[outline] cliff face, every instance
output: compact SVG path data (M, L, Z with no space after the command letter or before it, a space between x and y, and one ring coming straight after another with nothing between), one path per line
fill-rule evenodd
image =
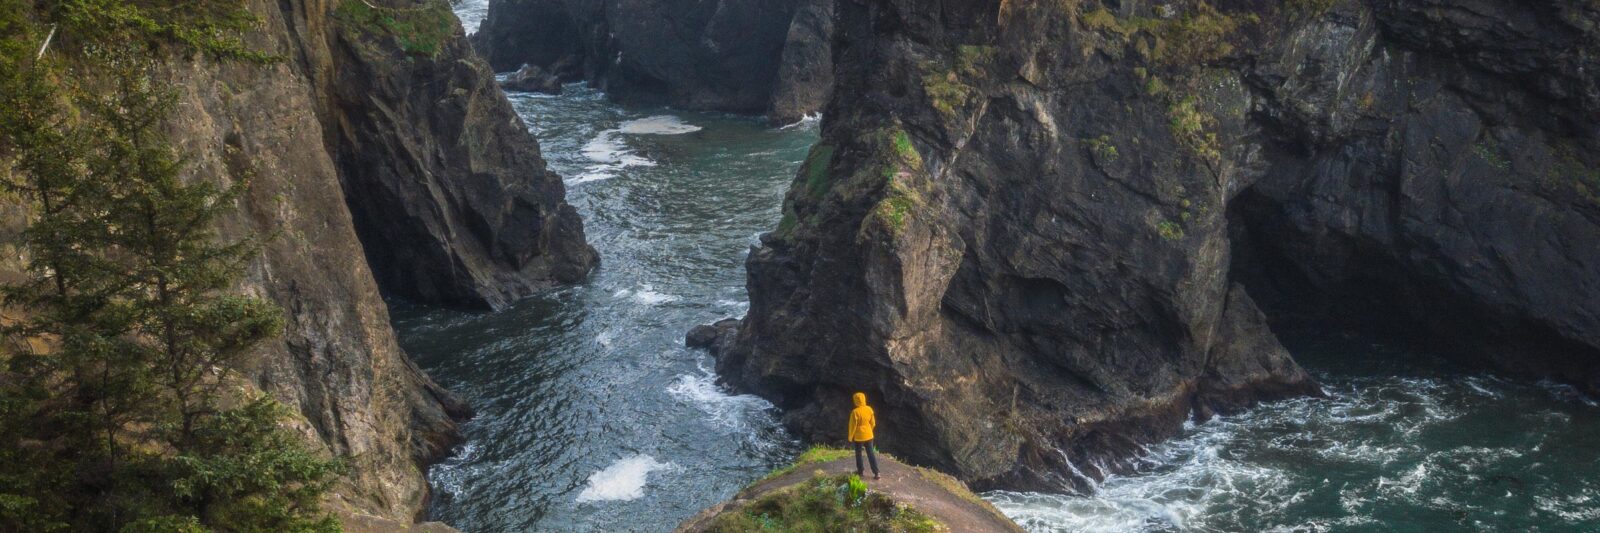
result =
M1279 317L1403 316L1434 336L1463 335L1479 359L1509 371L1600 384L1600 178L1596 174L1597 11L1594 3L1394 0L1303 2L1067 2L843 0L836 5L835 93L825 112L822 139L794 180L780 225L748 257L751 313L713 341L726 380L774 399L793 430L814 440L837 439L852 390L865 390L881 408L882 447L987 487L1072 488L1119 468L1116 459L1178 431L1183 421L1318 389L1280 345L1256 300Z
M249 179L251 184L236 213L222 224L224 235L269 237L263 255L250 265L242 291L269 298L283 308L287 320L282 338L252 354L240 370L258 386L303 414L308 434L332 452L352 458L349 480L336 489L332 506L354 526L393 530L421 513L428 493L422 467L442 457L459 439L455 421L469 414L466 407L422 373L398 347L379 288L427 302L496 305L545 283L578 279L596 261L558 178L545 169L536 145L493 83L492 72L472 52L447 6L414 8L407 2L375 2L379 7L412 10L402 16L441 13L437 48L404 52L398 36L368 24L342 2L256 0L247 6L262 19L260 29L245 37L251 47L283 58L267 67L174 58L165 73L180 99L168 131L194 177L227 181ZM1 207L9 259L17 257L15 230L27 223L21 207ZM0 265L0 278L11 279L22 265L10 259Z
M491 0L488 16L474 38L475 45L497 71L514 70L526 62L570 81L584 78L605 89L611 97L625 100L659 102L690 109L706 109L745 113L770 113L775 121L788 121L818 110L831 86L827 32L831 29L831 0L722 0L709 2L694 0Z
M1514 374L1553 378L1600 391L1600 138L1600 4L1574 1L1537 2L1395 0L1340 7L1285 34L1270 61L1249 72L1263 106L1257 120L1263 129L1263 179L1233 207L1248 281L1276 317L1364 322L1417 333L1446 350Z
M491 72L476 58L444 2L424 2L434 10L412 15L422 23L448 24L434 48L413 44L413 54L402 53L393 42L414 36L392 36L354 9L338 10L323 64L308 63L307 73L322 96L319 103L328 145L341 174L345 195L377 280L386 293L417 301L467 307L496 308L551 284L582 280L599 260L586 242L577 212L565 202L562 180L547 169L536 142L495 85ZM407 2L393 2L400 16L418 8Z

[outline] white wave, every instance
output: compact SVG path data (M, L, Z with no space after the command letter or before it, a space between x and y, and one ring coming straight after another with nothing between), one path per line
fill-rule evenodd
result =
M592 182L607 180L616 177L616 173L603 169L598 169L581 173L575 178L566 181L565 183L569 186Z
M594 162L621 167L638 166L655 166L656 163L632 153L617 136L621 130L603 130L581 148L582 154Z
M662 463L647 455L638 454L620 459L609 466L591 475L588 480L588 484L577 497L577 502L610 501L624 501L636 499L643 496L643 489L647 482L649 474L654 471L671 469L675 466L670 463Z
M714 374L703 368L700 374L681 374L666 390L669 395L680 401L695 407L708 415L707 420L718 427L741 431L747 428L752 417L760 416L773 406L765 400L753 395L735 395L729 394L716 384Z
M568 186L614 178L623 169L631 167L645 167L656 166L655 162L636 154L629 149L620 137L621 129L611 129L600 132L580 149L581 153L595 164L579 174L577 178L567 181Z
M617 131L624 134L675 135L690 133L700 131L701 127L686 123L681 118L670 115L658 115L624 122L619 127Z
M679 301L681 298L675 295L663 293L655 291L652 285L645 284L635 289L623 289L615 292L613 296L620 298L630 298L641 304L649 306Z
M485 465L480 464L474 465L479 449L476 442L469 441L452 457L430 469L429 475L430 481L435 490L454 496L462 496L466 494L468 481L479 478L485 469Z
M780 127L781 130L797 129L806 130L814 128L819 124L822 117L821 113L803 115L801 119L793 123Z

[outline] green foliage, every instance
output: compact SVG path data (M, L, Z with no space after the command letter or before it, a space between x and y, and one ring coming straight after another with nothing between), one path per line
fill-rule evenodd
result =
M1189 67L1218 60L1232 53L1234 48L1231 38L1242 25L1260 21L1252 14L1237 16L1221 12L1207 2L1200 0L1179 16L1167 18L1131 17L1123 19L1103 8L1081 13L1077 19L1084 28L1132 43L1137 51L1157 64L1172 67Z
M167 480L173 488L161 505L173 518L198 518L211 528L242 532L334 532L340 530L333 518L318 511L320 497L343 472L344 464L319 457L307 449L300 438L277 425L290 414L285 407L269 399L258 399L241 407L223 410L202 420L193 430L192 441L178 456L157 462L151 475ZM195 509L196 515L184 514Z
M1079 22L1087 29L1098 32L1119 34L1122 38L1126 38L1133 32L1135 28L1123 24L1116 15L1103 7L1079 14Z
M1199 110L1196 97L1188 96L1170 103L1168 110L1169 128L1182 147L1197 157L1213 164L1221 160L1221 144L1214 132L1216 119L1206 112Z
M155 59L177 51L248 63L270 62L271 56L244 48L238 33L255 24L240 2L67 0L38 4L16 0L0 0L0 148L1 190L29 206L33 217L22 235L28 278L0 289L6 305L26 313L2 329L11 340L0 355L0 531L328 531L338 528L316 506L339 466L308 451L297 435L277 427L287 413L270 402L228 408L221 399L222 369L280 329L282 319L276 307L263 300L229 294L259 247L252 240L224 241L214 229L246 186L191 175L163 133L175 99L157 80ZM57 28L51 48L38 56L48 25Z
M847 449L818 445L813 445L799 455L792 464L775 470L761 479L765 480L778 477L789 473L804 465L822 463L851 457L853 452Z
M897 181L893 181L890 186L890 193L875 206L872 215L885 222L895 234L904 229L907 218L917 205L919 198L916 193Z
M925 73L922 77L922 84L925 93L934 107L938 110L947 118L952 119L956 117L960 108L965 106L975 92L974 88L964 83L955 71L934 71Z
M805 178L807 190L812 198L820 198L826 191L828 187L828 171L833 159L835 148L831 145L824 143L819 143L811 149L802 167L801 173Z
M847 481L847 489L846 502L850 505L859 505L865 497L867 493L867 487L865 482L857 475L851 475Z
M214 58L261 63L274 61L276 56L251 49L244 44L240 35L259 26L259 18L249 12L243 0L149 0L134 2L123 0L57 0L49 3L44 12L49 22L59 24L62 39L85 43L113 43L143 47L152 52L164 49L203 54Z
M1119 153L1110 136L1108 135L1102 135L1095 138L1086 138L1082 140L1098 160L1106 162L1113 162L1118 159Z
M1189 66L1218 60L1230 54L1234 48L1229 39L1242 23L1240 18L1222 13L1206 2L1198 2L1193 9L1172 20L1164 20L1153 26L1154 44L1150 50L1150 57L1156 62L1170 65Z
M1163 239L1171 241L1181 240L1185 235L1181 225L1175 222L1167 220L1163 220L1156 224L1157 234Z
M762 496L739 510L718 516L706 530L715 533L742 533L758 531L805 532L868 531L923 533L948 531L947 527L915 508L898 503L884 494L868 491L859 478L853 475L826 476L819 473L809 481Z
M368 0L343 0L337 9L336 16L361 32L371 35L390 37L396 40L400 49L411 55L431 57L437 55L446 41L454 35L457 25L457 20L449 4L442 0L423 0L421 4L408 7L387 7L374 5Z
M905 161L920 161L920 155L916 150L910 139L909 134L902 129L897 129L893 135L892 140L896 155Z
M921 203L921 196L907 181L913 173L922 170L921 157L904 129L897 125L870 134L869 140L874 156L865 168L870 172L876 172L882 180L884 195L869 212L869 219L880 221L894 235L904 229L909 216Z
M987 45L958 45L953 57L923 62L920 66L923 72L921 79L923 90L930 103L948 119L956 119L959 111L968 104L979 91L969 82L984 78L998 55L998 48Z
M957 62L960 73L970 77L979 77L984 75L987 68L998 56L998 50L995 46L983 45L968 45L964 44L957 47Z

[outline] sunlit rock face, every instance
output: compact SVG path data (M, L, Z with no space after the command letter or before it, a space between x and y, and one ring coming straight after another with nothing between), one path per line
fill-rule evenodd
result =
M239 291L271 299L285 311L284 334L247 357L238 370L299 414L294 426L327 451L350 459L350 471L328 503L353 530L411 522L422 510L429 494L422 468L444 456L460 438L455 425L468 409L419 370L397 345L383 296L467 307L496 307L547 285L581 279L597 261L557 177L546 169L538 147L495 84L491 70L472 51L453 16L434 17L441 40L433 49L404 51L393 35L353 22L339 11L342 2L248 1L260 27L244 36L248 46L280 58L267 66L170 57L162 72L178 100L167 130L194 177L228 183L249 180L249 186L219 230L226 238L259 237L263 254L249 265ZM20 243L17 231L27 223L26 206L0 204L0 234ZM15 281L23 265L14 243L0 269L0 280ZM410 2L367 0L381 8L408 7Z

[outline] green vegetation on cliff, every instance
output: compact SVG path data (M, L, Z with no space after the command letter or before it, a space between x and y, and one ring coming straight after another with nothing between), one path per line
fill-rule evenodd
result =
M751 502L741 510L720 515L705 529L710 533L743 533L763 531L780 532L829 532L842 531L928 533L948 531L947 527L914 508L897 502L883 493L870 491L860 478L852 474L828 476L818 472L807 481L770 493Z
M716 532L822 532L845 531L874 532L922 532L1021 533L1020 527L953 477L925 468L907 465L887 453L878 453L877 464L881 478L864 479L855 474L854 451L826 446L814 446L799 455L792 464L776 470L746 487L727 502L713 507L686 521L676 530L681 533Z
M448 2L441 0L423 0L417 5L401 7L389 7L373 4L371 0L342 0L337 10L337 17L363 33L394 38L401 50L409 54L430 57L438 53L447 39L454 35L457 20Z
M226 368L281 329L281 311L264 299L230 294L259 249L255 240L223 240L216 227L247 186L248 175L194 176L164 134L176 98L161 80L160 60L199 53L214 59L257 63L274 61L272 56L245 48L238 34L256 23L241 1L0 1L0 170L0 187L10 208L27 213L21 240L26 272L0 290L7 313L0 325L0 531L336 531L339 526L319 508L322 496L344 466L308 450L301 436L280 426L290 417L284 406L244 391Z

